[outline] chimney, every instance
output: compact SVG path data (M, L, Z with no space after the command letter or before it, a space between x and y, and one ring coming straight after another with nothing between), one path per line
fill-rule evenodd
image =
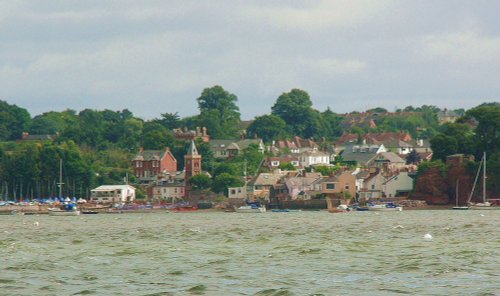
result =
M206 127L202 127L203 132L203 136L207 136L207 128Z
M201 135L201 131L200 127L196 127L196 136L200 136Z
M29 134L28 132L23 132L22 135L22 139L24 140L28 138Z

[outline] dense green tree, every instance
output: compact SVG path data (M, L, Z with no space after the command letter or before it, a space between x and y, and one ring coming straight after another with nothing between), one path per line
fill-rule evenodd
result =
M21 138L23 132L27 132L31 123L31 117L27 110L19 107L15 105L11 105L4 101L0 101L0 140L16 140Z
M382 113L386 113L388 112L387 109L381 107L377 107L375 108L374 108L367 110L367 112Z
M416 150L413 150L407 155L406 160L406 164L417 164L421 161L421 157L420 156L417 152Z
M343 129L341 124L342 122L342 117L335 113L329 108L322 113L322 119L324 123L326 129L326 137L329 139L336 138L334 137L338 137L343 134Z
M34 117L29 131L32 134L51 134L51 135L62 132L69 126L74 124L77 122L78 118L74 110L65 110L67 111L60 112L50 111Z
M459 147L456 138L446 135L440 134L430 140L431 145L433 153L433 160L440 160L445 161L447 156L457 153Z
M475 132L475 141L478 145L476 149L476 156L479 156L484 151L490 154L497 151L500 146L500 106L494 105L483 105L467 111L466 116L476 119L478 123Z
M239 109L236 104L237 100L236 95L229 93L220 86L216 86L204 89L201 95L197 100L200 111L200 115L198 117L198 125L206 127L213 138L233 138L238 136L238 132L237 127L241 121L240 116Z
M174 113L163 113L162 112L161 117L159 120L160 123L170 130L181 127L181 120L177 112Z
M254 121L248 126L247 131L248 136L252 138L257 137L261 138L265 142L270 142L273 140L284 138L290 134L287 131L287 125L285 121L279 117L271 114L272 115L265 115L256 117Z
M293 134L308 138L316 135L321 129L321 118L318 111L312 109L312 102L307 92L299 89L292 89L290 92L281 94L272 107L272 114L279 117L284 120Z
M204 174L199 174L189 178L188 182L193 186L193 189L200 190L207 189L211 187L212 185L212 179L208 176Z
M154 121L145 122L144 126L142 138L141 143L143 148L147 150L161 150L166 148L164 147L170 147L174 146L174 142L175 140L171 132L167 130L164 126Z
M227 196L228 193L227 190L230 187L240 187L244 185L245 184L243 178L238 177L230 174L228 173L222 173L214 178L213 184L212 186L212 190L217 193L223 193Z

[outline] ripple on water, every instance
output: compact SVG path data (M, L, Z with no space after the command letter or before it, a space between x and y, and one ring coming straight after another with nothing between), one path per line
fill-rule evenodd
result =
M257 296L289 296L294 295L292 292L287 289L281 288L283 289L266 289L259 291L253 295Z
M187 288L187 293L188 292L195 295L201 295L206 293L207 287L205 285L201 284L192 287L188 289Z

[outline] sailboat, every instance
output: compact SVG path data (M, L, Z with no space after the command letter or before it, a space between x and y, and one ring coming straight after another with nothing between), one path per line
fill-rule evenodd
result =
M456 210L467 210L470 208L467 206L459 206L458 199L459 201L459 190L458 192L459 184L459 179L457 179L456 184L456 205L451 209Z
M48 210L49 215L52 216L76 216L80 215L80 211L78 209L76 204L71 202L68 198L63 204L58 207L50 208ZM59 183L57 184L59 188L59 196L61 199L62 195L62 185L65 183L62 183L62 159L60 159L59 179Z
M468 200L468 204L470 205L470 209L481 210L500 209L500 207L493 206L486 198L486 153L483 153L483 156L480 162L478 170L475 179L474 184L472 189ZM478 203L471 203L471 201L481 168L483 169L482 186L482 202Z

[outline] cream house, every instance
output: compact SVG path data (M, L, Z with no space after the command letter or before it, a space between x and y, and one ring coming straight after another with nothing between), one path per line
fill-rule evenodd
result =
M136 191L135 187L128 185L103 185L91 190L91 201L99 203L124 203L131 202L135 200L135 191Z

